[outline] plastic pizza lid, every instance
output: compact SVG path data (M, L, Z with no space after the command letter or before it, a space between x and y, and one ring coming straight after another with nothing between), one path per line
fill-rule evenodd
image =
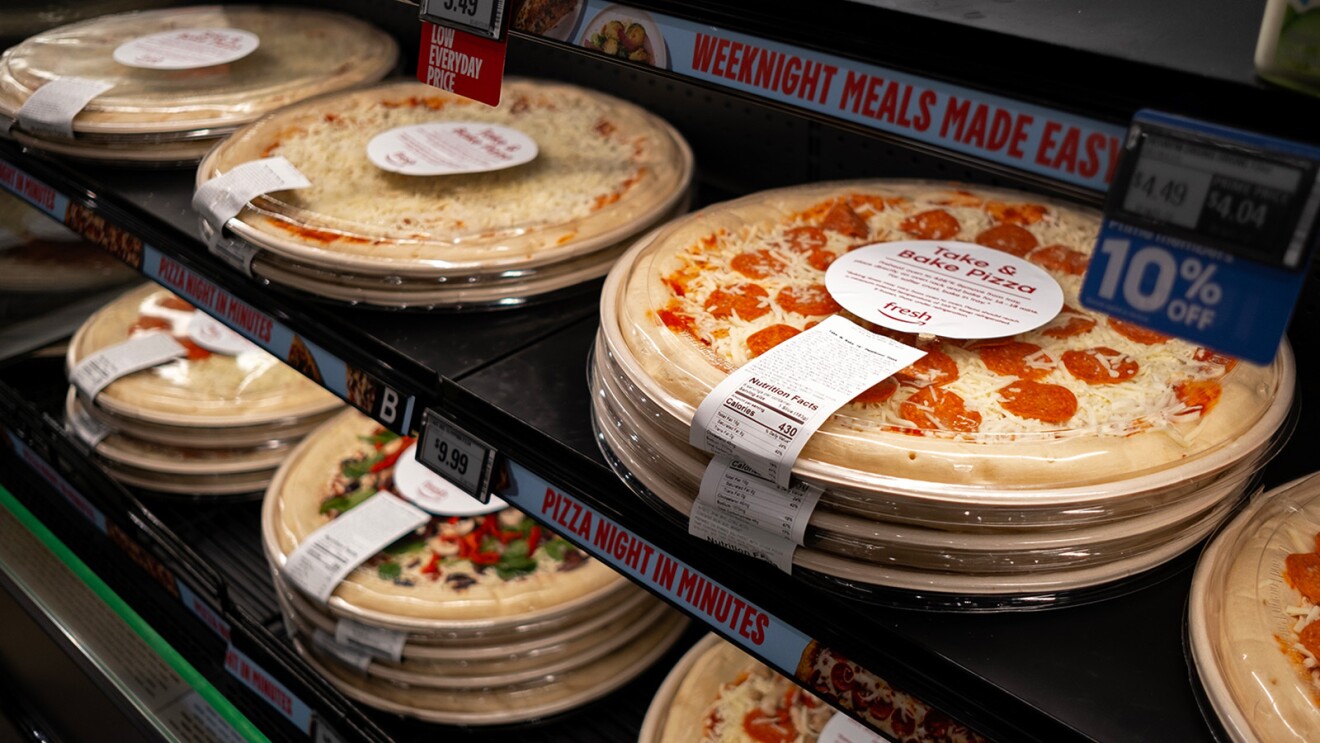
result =
M433 555L445 579L432 581L420 572L423 566L407 567L403 555L398 556L399 574L393 577L383 574L378 566L359 566L338 585L326 606L333 615L404 632L429 633L460 632L496 632L521 624L578 614L619 591L628 582L604 564L589 558L545 532L528 556L535 564L530 572L511 572L507 577L460 556L459 544L467 533L494 526L506 513L519 516L514 508L500 512L451 522L439 517L406 539L421 556ZM392 484L393 465L384 465L347 483L342 471L351 463L385 453L368 440L382 431L378 424L356 411L346 411L309 435L280 467L266 494L262 514L263 541L268 561L278 569L298 545L339 512L336 508L327 509L338 488L350 484L362 492L375 492ZM498 550L511 549L515 541L530 545L530 536L499 544ZM404 442L385 444L391 451ZM440 552L454 553L440 562Z
M714 634L708 634L691 647L672 668L653 697L643 721L639 734L638 743L660 743L664 738L668 721L674 707L679 688L683 685L700 659L713 649L721 645L727 645L726 641Z
M320 415L343 406L339 399L255 345L247 344L236 354L208 351L188 339L188 329L201 316L196 310L167 291L151 284L128 292L93 315L81 326L68 346L67 367L71 370L95 352L128 340L133 333L154 329L167 331L189 348L189 355L152 368L124 376L106 386L95 399L96 406L117 417L135 419L153 425L199 428L244 427L257 430L268 424ZM265 438L279 438L273 433Z
M505 79L502 103L494 109L419 83L395 83L317 99L283 109L243 129L214 150L198 168L198 186L250 160L283 155L312 182L311 186L254 198L227 226L239 237L300 264L342 270L361 276L442 277L548 265L613 245L653 224L685 198L694 173L691 152L672 126L632 104L567 84ZM377 135L402 126L442 122L505 125L530 136L540 152L532 162L492 172L417 176L386 171L368 159L367 144Z
M87 161L91 163L128 167L159 168L170 168L191 166L200 161L220 138L156 144L97 144L56 140L33 137L16 130L11 133L14 139L23 146L45 151L68 158Z
M816 185L768 192L709 207L677 220L643 238L614 265L602 293L601 315L608 353L662 425L684 440L696 407L712 388L753 353L746 341L765 323L787 326L786 334L825 317L802 312L834 313L832 300L802 304L795 293L802 286L825 283L818 266L860 244L933 233L968 242L977 240L1021 252L1047 267L1063 291L1065 310L1041 328L987 345L1046 352L1041 381L1076 397L1079 411L1061 425L1013 414L999 404L996 391L1018 378L992 371L974 343L945 339L929 356L898 376L910 384L882 403L848 403L809 440L793 470L803 478L826 486L924 496L969 505L1064 503L1166 489L1219 472L1265 448L1286 419L1293 398L1294 368L1287 345L1269 367L1240 363L1201 348L1077 309L1082 269L1099 225L1095 213L1020 193L901 181L863 181ZM936 428L937 415L920 416L921 403L910 402L924 429L901 417L914 388L953 392L982 419L976 432ZM710 288L720 281L759 286L747 290L756 319L708 329L704 320L726 304ZM837 206L865 223L867 237L850 237L818 225ZM1115 365L1115 376L1092 380L1084 363L1103 356ZM928 213L944 214L958 232L930 233ZM790 231L800 229L822 236L811 242Z
M59 77L82 77L113 83L114 87L96 97L72 120L75 137L127 137L208 130L219 136L273 109L317 94L379 80L395 66L398 50L391 36L347 15L310 8L210 5L108 15L42 32L7 50L0 59L0 114L12 118L34 92ZM199 35L222 29L243 31L256 36L256 48L243 57L215 65L199 59L188 69L154 69L139 62L125 63L116 60L117 48L155 34L192 31Z
M1320 665L1302 641L1313 634L1305 631L1320 615L1320 608L1290 581L1286 564L1290 554L1298 554L1299 568L1316 563L1317 536L1320 532L1320 477L1312 475L1261 494L1214 539L1201 556L1194 575L1188 606L1188 623L1191 658L1211 705L1232 741L1306 741L1320 736Z
M520 685L490 689L450 690L425 689L366 677L315 647L295 638L295 647L308 663L349 698L378 709L431 722L467 725L492 725L516 723L545 717L580 706L605 695L639 675L662 656L681 636L688 623L685 617L672 612L668 618L653 626L627 646L591 663L573 670Z

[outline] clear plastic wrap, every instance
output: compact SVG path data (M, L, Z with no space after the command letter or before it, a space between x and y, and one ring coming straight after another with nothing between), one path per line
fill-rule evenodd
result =
M634 641L611 654L573 670L513 686L454 690L429 689L376 679L363 675L301 639L295 639L295 647L308 663L351 699L378 709L431 722L468 725L494 725L524 722L553 715L585 704L610 692L637 676L657 660L678 640L689 622L685 617L671 612L665 619L649 628Z
M512 509L484 516L450 520L437 516L349 574L336 588L327 607L330 614L409 633L492 632L572 614L614 595L628 585L625 579ZM355 411L347 411L308 436L279 469L267 493L262 512L263 542L268 560L277 570L298 544L332 518L348 509L358 493L368 496L392 485L393 466L387 456L401 452L408 442L385 432L374 421ZM522 560L506 572L500 566L515 544L521 544L531 565ZM380 569L382 561L397 566L394 576ZM486 554L487 535L507 536L508 542L492 537ZM482 538L465 540L470 533ZM475 553L463 553L464 544Z
M316 99L284 109L249 126L215 149L198 168L198 185L249 161L273 155L286 156L313 186L256 197L228 226L241 238L298 264L365 277L398 277L413 279L496 274L509 269L525 270L557 263L613 246L655 223L683 201L693 176L692 156L685 142L667 123L629 103L566 84L506 79L501 105L490 108L418 83L397 83ZM431 176L400 175L377 167L366 156L367 143L378 134L400 126L445 121L503 124L528 134L538 144L539 156L529 163L493 172Z
M237 439L248 440L249 434L259 436L255 443L285 436L269 426L292 420L295 431L303 418L322 416L343 405L339 399L256 346L235 355L210 352L187 339L187 329L197 310L156 285L145 285L125 294L89 318L70 341L66 366L71 370L94 352L126 340L135 332L164 329L187 347L188 356L117 379L100 392L93 406L118 419L134 419L152 427L161 426L199 429L244 428ZM200 437L202 442L213 441L210 431ZM139 438L160 441L155 438L128 431Z
M1320 615L1315 599L1320 596L1307 573L1320 559L1316 554L1320 522L1320 477L1312 475L1260 495L1217 535L1202 555L1194 576L1188 605L1189 643L1193 665L1215 712L1232 741L1305 741L1320 738L1320 666L1308 645L1315 648L1314 629L1306 631ZM1295 559L1294 573L1288 565Z
M204 131L213 139L273 109L319 93L346 88L381 79L395 66L398 50L391 36L347 15L315 9L250 6L197 6L108 15L42 32L6 51L0 59L0 114L13 118L26 100L47 82L64 77L83 77L115 83L113 88L94 99L72 122L76 138L90 142L160 141L162 133L175 133L185 137ZM235 61L189 69L147 69L120 63L113 57L118 46L141 37L170 30L237 29L254 33L260 41L255 51Z
M1098 223L1096 214L1024 194L917 182L869 181L826 184L768 192L713 206L673 222L639 241L613 268L602 293L602 324L608 357L637 392L637 407L673 438L684 441L696 406L730 370L752 356L755 334L788 324L779 336L790 335L838 308L790 309L782 294L823 282L822 266L855 245L933 235L1001 247L1046 267L1064 290L1065 309L1044 327L1011 338L977 342L930 338L919 343L932 354L895 377L902 382L886 401L848 403L811 438L794 468L795 475L857 496L855 507L865 509L867 492L879 491L978 506L1086 503L1128 494L1193 488L1264 451L1288 415L1295 373L1286 348L1270 367L1254 366L1081 309L1076 298ZM1066 389L1076 400L1075 412L1062 424L1011 412L994 393L1017 378L1000 370L989 349L1015 345L1022 350L1020 375ZM979 422L975 431L952 430L912 399L931 386L955 394ZM1072 352L1113 370L1099 379L1072 361ZM833 228L834 210L846 210L864 224ZM754 301L742 310L727 310L743 292ZM915 345L917 337L883 331ZM945 232L931 231L944 219L951 220Z

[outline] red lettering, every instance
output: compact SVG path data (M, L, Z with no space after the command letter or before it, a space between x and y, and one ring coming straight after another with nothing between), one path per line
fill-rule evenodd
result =
M713 37L697 32L695 41L692 65L693 69L697 70L704 73L709 72L716 42Z
M591 512L583 509L582 517L582 521L576 533L584 539L589 539L591 535L591 528L593 520L593 516Z
M741 42L731 41L729 55L725 76L730 79L735 79L738 75L738 71L743 60L742 55L745 47Z
M885 120L892 124L895 122L895 110L897 105L898 87L896 83L891 82L886 88L884 96L881 102L877 117Z
M908 85L903 85L903 95L897 111L898 117L896 123L900 126L907 128L912 127L912 122L907 115L908 108L912 94L912 88Z
M654 582L666 590L672 590L677 571L677 563L663 554L657 554L657 559L655 569L652 576Z
M1053 161L1053 167L1057 169L1062 165L1067 172L1072 173L1076 170L1076 163L1080 142L1080 131L1074 127L1070 127L1066 134L1058 152Z
M1013 118L1008 112L1001 109L996 109L993 116L987 145L990 150L998 150L1003 148L1008 142L1011 133Z
M1118 162L1120 153L1120 142L1118 138L1111 136L1109 139L1109 166L1106 172L1105 180L1106 184L1112 182Z
M1101 164L1101 151L1105 144L1105 136L1100 133L1092 133L1085 139L1085 157L1078 167L1078 173L1084 177L1090 178L1098 174Z
M757 613L755 624L755 628L749 638L755 645L761 645L764 641L767 628L768 630L769 618L766 614Z
M684 567L683 574L679 582L678 593L685 598L686 602L690 605L694 605L694 596L700 591L700 584L704 582L699 575Z
M977 105L971 121L964 137L961 141L967 144L972 144L974 140L977 147L984 148L988 113L988 107L983 103Z
M1062 125L1052 121L1047 121L1043 130L1040 143L1034 159L1037 164L1048 167L1052 166L1050 154L1056 144L1055 135L1062 130Z
M611 524L603 520L598 522L593 542L595 546L604 552L609 552L611 543L617 539L617 529Z
M823 65L808 60L804 64L804 71L798 91L798 96L804 100L811 100L816 96L816 92L823 69Z
M817 103L824 104L828 99L829 95L829 91L832 85L832 81L837 73L839 69L832 65L822 65L824 72L824 79L821 87L820 94L817 99Z
M951 125L956 125L954 139L961 140L966 119L970 106L970 101L964 101L960 105L956 97L950 96L945 108L944 116L941 124L940 137L943 138L947 136Z
M851 99L851 110L855 113L860 113L862 98L869 76L849 70L845 79L844 87L839 104L840 110L848 108Z
M1017 117L1007 152L1011 156L1019 159L1023 158L1025 154L1021 147L1029 135L1028 128L1034 121L1032 116L1020 113Z
M779 89L786 95L792 95L796 94L801 78L801 72L803 65L803 61L796 56L788 57L783 77L782 85Z
M756 65L757 61L763 57L764 51L758 47L748 46L744 50L744 56L737 75L737 82L750 85L752 84L752 69Z
M715 56L711 70L715 74L724 77L726 76L725 65L727 62L727 57L728 51L732 44L731 40L721 39L716 47Z
M918 98L919 108L919 113L913 124L913 128L918 131L923 132L928 130L932 122L932 116L931 107L937 102L937 95L934 91L928 90L923 90Z
M782 54L778 52L762 50L760 63L757 67L754 85L767 89L772 89L775 71L777 63L782 63Z
M878 112L876 106L879 99L879 90L884 84L883 78L871 77L868 88L862 113L871 118L878 118Z
M543 498L541 513L543 514L554 511L559 501L560 496L551 488L547 488ZM556 515L555 519L558 520Z

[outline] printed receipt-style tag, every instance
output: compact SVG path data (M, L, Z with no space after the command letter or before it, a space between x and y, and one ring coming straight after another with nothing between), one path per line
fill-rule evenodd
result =
M395 662L401 662L407 635L405 633L383 628L364 625L348 619L341 619L337 621L333 639L340 645L358 649L377 657Z
M745 554L771 562L786 572L791 572L792 558L795 547L802 544L807 523L822 493L822 488L800 481L785 490L750 469L743 461L716 454L705 472L689 522L689 533Z
M113 381L129 374L156 366L187 354L187 350L170 335L163 332L151 332L133 337L123 342L103 349L87 357L77 364L70 374L70 381L83 395L86 400L94 400L97 394Z
M408 532L426 523L430 515L387 492L381 491L309 535L290 555L283 567L284 576L305 593L323 604L327 602L336 587L352 570Z
M32 135L74 139L73 120L94 98L113 87L114 83L78 77L63 77L47 83L30 95L17 112L18 124L23 131Z
M212 249L223 236L223 230L229 219L234 218L253 197L278 191L309 187L311 182L284 157L271 157L245 163L218 177L205 182L197 189L192 200L192 206L212 229L207 235L208 245Z
M81 409L75 407L70 410L66 420L66 429L70 431L88 446L93 449L112 433L111 429L89 415Z
M361 673L366 673L373 659L371 654L357 648L343 645L337 642L335 638L319 628L313 630L311 640L318 648Z
M733 372L702 401L694 417L689 443L697 448L743 460L752 471L784 489L789 485L792 466L808 438L839 408L858 394L923 357L925 352L870 332L842 317L831 316L816 326L784 342Z

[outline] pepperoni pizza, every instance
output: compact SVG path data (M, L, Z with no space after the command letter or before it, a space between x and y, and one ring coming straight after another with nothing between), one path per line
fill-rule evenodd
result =
M967 189L924 183L876 181L831 184L772 192L714 206L674 224L622 261L627 274L617 312L626 344L676 416L683 420L726 373L832 315L841 314L872 330L926 350L927 356L859 395L812 439L802 457L921 479L954 483L1055 485L1102 481L1164 466L1228 442L1258 418L1274 394L1273 371L1082 308L1077 297L1099 225L1095 213L1011 192ZM1043 327L1011 337L984 340L920 337L871 325L841 309L825 288L825 270L842 254L870 243L916 239L970 242L1001 250L1040 265L1061 284L1066 301L1062 311Z

